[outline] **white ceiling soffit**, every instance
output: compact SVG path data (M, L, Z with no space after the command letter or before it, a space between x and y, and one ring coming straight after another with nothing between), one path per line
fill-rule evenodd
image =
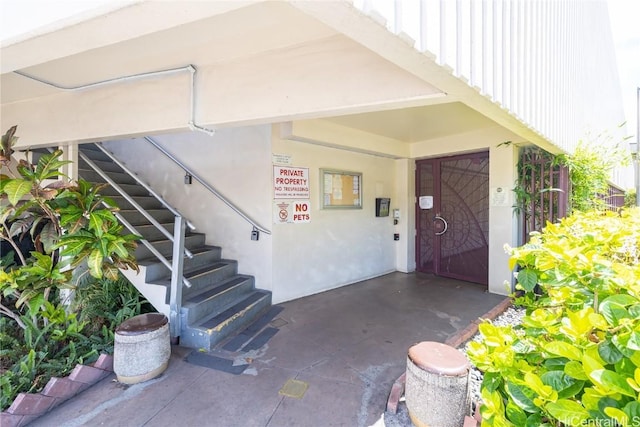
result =
M321 4L277 2L172 2L141 2L47 33L28 39L14 41L2 47L2 104L54 93L56 89L9 72L17 69L63 86L77 86L114 78L193 64L197 66L235 62L247 58L285 50L345 34L372 51L424 81L451 87L452 76L406 43L343 2L330 2L323 8ZM463 89L458 95L410 100L392 105L380 105L368 111L366 107L356 114L327 118L335 123L408 143L495 125L493 121L461 103L450 103L465 97ZM343 14L347 21L335 26L339 16L326 17L332 11ZM315 117L327 117L331 112L326 112ZM453 89L461 88L457 81Z
M381 111L335 117L326 120L337 124L357 129L369 133L379 135L399 141L410 143L425 141L453 134L464 133L480 129L496 126L496 123L458 101L453 103L430 105L386 111Z
M234 10L227 6L225 10L215 9L208 11L213 15L196 21L189 13L190 22L180 25L176 25L154 32L149 31L134 38L128 32L125 25L117 24L118 32L113 38L121 41L106 43L97 41L70 55L59 54L57 58L34 60L32 66L20 67L10 66L12 47L35 55L35 50L42 49L55 50L62 37L56 33L37 38L38 49L28 44L30 40L2 49L3 80L2 104L55 93L56 89L4 71L19 69L28 74L62 86L75 87L100 81L154 71L181 67L191 64L200 66L231 61L265 52L283 49L336 35L335 31L283 2L268 2L246 6L247 2L211 2L216 3L231 3L235 5ZM151 2L160 8L154 15L163 15L170 9L180 2ZM114 12L121 15L128 11L125 21L134 20L128 15L134 15L138 20L140 12L147 11L129 8ZM84 33L94 31L83 27L85 23L72 27L81 39L91 38ZM185 2L198 10L198 4L210 2ZM104 18L109 21L113 19L111 15L95 19L101 23ZM63 34L71 29L60 30ZM40 57L47 57L42 51Z

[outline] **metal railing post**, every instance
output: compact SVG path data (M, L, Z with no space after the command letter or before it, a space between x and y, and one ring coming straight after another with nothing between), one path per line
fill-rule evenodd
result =
M179 215L175 217L174 232L174 239L172 263L171 275L170 304L170 333L173 344L178 344L181 331L181 315L182 297L184 250L186 225L183 217Z

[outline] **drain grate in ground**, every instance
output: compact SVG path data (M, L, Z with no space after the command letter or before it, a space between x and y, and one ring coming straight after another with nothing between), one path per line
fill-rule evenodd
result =
M298 399L302 398L308 388L309 384L303 381L293 379L289 379L280 390L278 394Z
M288 322L281 318L276 318L271 322L271 326L276 327L274 328L279 328L287 324L288 324Z

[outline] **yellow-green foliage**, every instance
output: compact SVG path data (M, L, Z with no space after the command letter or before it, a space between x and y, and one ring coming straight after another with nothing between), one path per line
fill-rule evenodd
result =
M640 426L640 209L634 208L617 214L592 212L577 214L562 220L560 224L548 224L542 233L535 234L527 245L510 250L512 267L518 267L517 288L523 293L515 302L526 306L527 312L521 325L516 328L495 326L484 321L479 328L484 340L470 344L468 352L470 359L485 374L481 392L484 404L482 408L483 425L498 426Z

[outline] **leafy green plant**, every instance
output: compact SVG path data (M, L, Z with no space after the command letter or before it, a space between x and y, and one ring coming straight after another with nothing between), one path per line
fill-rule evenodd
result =
M112 200L99 194L101 186L94 186L83 180L78 180L77 184L60 181L48 183L50 179L58 177L60 167L70 162L61 160L62 151L57 150L50 154L42 156L35 165L23 160L12 163L10 157L2 161L8 174L0 174L0 239L8 243L13 249L19 261L18 265L4 264L0 277L0 289L3 298L0 302L0 312L12 318L22 326L19 312L6 306L6 299L15 301L15 309L19 310L22 305L41 295L46 302L52 289L71 287L72 269L86 262L92 276L99 278L104 275L115 280L120 268L138 269L133 254L138 236L124 233L114 214L117 208ZM30 239L34 250L24 254L16 241ZM14 139L15 127L2 138Z
M119 269L138 269L133 253L138 236L125 234L114 213L118 209L112 200L99 194L102 187L80 180L76 183L57 180L61 175L59 169L69 162L60 159L62 152L57 150L40 158L36 164L12 158L13 146L17 140L15 125L3 136L0 154L0 240L12 249L0 257L0 392L0 409L5 409L19 392L38 392L52 376L66 375L78 363L90 362L102 351L112 346L114 322L139 313L142 302L118 301L104 306L103 310L114 310L101 316L106 320L98 326L90 317L71 310L60 301L61 290L74 287L83 275L73 275L73 271L86 271L88 276L98 279L119 280Z
M8 407L19 392L33 392L41 390L52 376L68 375L77 363L85 363L94 361L99 353L82 331L86 324L77 320L75 313L67 313L62 305L56 306L49 302L43 302L43 309L30 310L21 318L23 329L6 317L0 318L0 360L2 364L3 374L0 380L0 389L2 393L0 400L0 409Z
M111 353L113 349L114 334L115 328L125 320L137 315L155 311L151 305L126 278L120 275L116 281L106 278L96 279L90 276L80 282L76 288L72 306L74 311L78 312L80 321L88 323L83 332L94 339L96 349L106 353Z
M571 184L570 201L571 211L603 210L608 206L603 196L607 194L611 171L617 166L629 164L629 152L619 144L611 144L609 136L603 135L592 140L580 141L571 155L559 155L558 161L568 167Z
M579 213L564 219L558 224L547 224L542 233L536 233L527 245L510 250L512 267L518 266L517 289L523 294L514 301L526 307L526 313L519 327L500 327L484 321L478 328L484 340L470 344L468 354L471 360L485 374L481 388L483 425L498 426L640 426L640 209L628 209L619 214L597 212Z

